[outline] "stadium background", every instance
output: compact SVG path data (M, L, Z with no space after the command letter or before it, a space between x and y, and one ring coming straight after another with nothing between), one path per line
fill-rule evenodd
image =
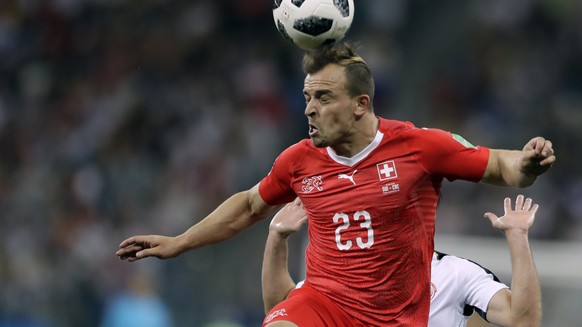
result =
M176 326L258 325L262 317L260 290L260 265L267 228L266 220L231 241L192 252L168 261L150 259L132 264L119 261L114 254L121 239L136 233L177 234L201 218L232 193L250 187L267 172L276 155L288 145L306 136L300 65L301 51L281 38L273 25L270 0L227 1L223 0L1 0L0 5L0 326L101 326L110 301L132 285L151 286ZM378 88L375 108L380 115L453 131L474 143L500 148L519 148L530 138L539 134L552 140L559 158L555 166L532 187L521 191L543 205L531 234L544 292L544 326L575 326L582 302L581 260L582 228L582 176L580 172L582 128L582 2L573 0L459 1L356 0L356 17L346 40L359 44L361 53L374 70ZM503 259L503 240L482 216L486 210L501 213L503 197L518 194L516 190L458 182L446 184L437 222L437 243L499 267L502 278L510 262ZM301 236L292 239L294 276L301 277Z

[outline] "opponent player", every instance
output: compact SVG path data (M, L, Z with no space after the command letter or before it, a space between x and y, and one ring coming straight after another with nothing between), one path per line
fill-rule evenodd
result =
M375 115L373 109L374 81L367 64L348 46L344 44L307 53L304 59L305 78L304 91L310 139L303 140L283 151L275 162L269 174L251 189L234 194L205 218L178 236L145 235L130 237L121 243L117 255L122 259L133 261L147 257L170 258L190 250L229 239L270 215L281 205L299 197L305 206L310 221L306 265L307 276L304 286L297 292L296 301L286 306L287 314L275 323L280 326L295 326L290 321L303 318L305 310L314 310L307 303L318 303L318 320L301 322L301 326L325 326L343 313L346 318L340 326L423 326L428 322L430 285L430 264L432 255L436 205L443 178L521 187L529 186L552 165L556 158L550 141L538 136L527 142L521 151L499 150L473 146L459 136L442 130L417 128L410 123L384 119Z
M511 291L491 273L480 266L466 259L437 252L433 255L431 275L431 300L428 326L442 327L451 326L466 326L470 316L476 311L486 320L500 326L524 326L533 327L541 325L541 289L528 241L528 232L535 219L538 205L520 195L516 198L514 210L508 197L504 202L504 215L499 217L492 213L485 214L495 228L504 232L512 260L512 276ZM300 201L297 199L279 211L271 221L264 254L262 276L263 297L265 312L272 312L265 319L265 323L285 313L284 308L274 307L289 296L293 297L293 290L301 287L302 281L296 286L289 273L287 266L287 240L290 235L298 231L307 221L307 216Z

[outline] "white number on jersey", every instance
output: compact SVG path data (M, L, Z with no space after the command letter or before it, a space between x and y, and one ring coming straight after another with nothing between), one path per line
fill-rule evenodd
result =
M367 230L367 240L364 242L361 236L356 238L356 243L360 249L370 248L374 242L374 234L373 230L371 226L371 218L370 214L366 211L356 211L353 216L353 221L357 222L363 220L359 225L363 229ZM342 237L341 232L346 229L350 226L350 218L348 214L342 213L336 213L333 218L334 223L339 223L341 219L341 224L336 228L335 233L335 241L337 246L339 250L349 250L353 244L352 240L347 240L344 242L342 242Z

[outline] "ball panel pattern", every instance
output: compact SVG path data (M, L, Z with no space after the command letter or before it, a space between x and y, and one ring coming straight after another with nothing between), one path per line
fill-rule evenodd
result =
M333 2L334 6L338 9L343 17L348 17L350 13L350 9L348 0L333 0Z
M302 19L298 19L293 23L293 28L301 32L312 36L316 36L324 33L330 30L333 24L333 20L316 16L312 16Z
M342 39L350 28L354 15L354 0L273 0L273 16L276 27L282 36L300 48L305 49L313 49L336 42Z
M282 21L277 20L277 28L281 35L286 39L291 42L294 42L292 38L289 35L286 30L284 25L280 22Z
M291 0L291 3L295 5L296 7L300 8L301 6L305 1L306 0Z

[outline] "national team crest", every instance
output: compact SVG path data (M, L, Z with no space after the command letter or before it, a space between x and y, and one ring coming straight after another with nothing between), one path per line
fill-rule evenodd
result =
M324 190L323 189L322 184L323 186L322 177L320 176L313 176L311 177L307 177L302 180L303 185L302 188L303 193L310 193L315 190L320 191Z
M393 160L388 161L380 163L377 164L377 168L378 174L380 181L382 181L392 179L398 177L396 169L396 166Z
M278 317L285 316L287 316L286 309L283 308L283 309L276 310L266 317L264 323L266 324L270 322L274 319Z

